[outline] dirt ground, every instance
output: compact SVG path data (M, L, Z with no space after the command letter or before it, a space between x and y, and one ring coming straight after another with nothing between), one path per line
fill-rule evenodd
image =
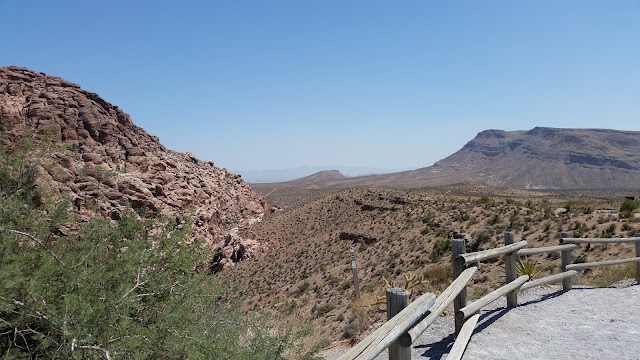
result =
M565 292L558 286L530 289L519 294L519 307L507 310L505 298L501 298L484 309L464 356L464 360L487 359L640 359L640 286L632 280L627 280L605 288L575 286L572 290ZM412 346L412 359L445 359L454 341L454 320L452 316L442 316ZM325 350L323 356L328 360L336 359L348 349L343 345ZM375 359L388 359L388 355L384 352Z

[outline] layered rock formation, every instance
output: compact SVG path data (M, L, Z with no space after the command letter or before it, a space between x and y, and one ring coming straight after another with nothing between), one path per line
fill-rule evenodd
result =
M85 221L96 212L117 220L126 208L144 209L152 216L158 214L175 216L179 224L192 223L192 237L204 238L211 250L217 250L213 268L219 270L228 265L263 251L269 245L264 241L243 239L237 235L238 230L260 220L270 208L262 198L251 190L240 177L214 166L213 162L200 161L190 153L178 153L167 149L154 137L135 125L127 114L97 95L63 79L16 67L0 67L0 140L6 150L26 136L37 145L36 149L48 157L38 163L38 185L50 195L69 197L80 220Z
M389 174L346 178L324 176L320 173L304 178L279 184L278 186L294 188L319 188L376 187L401 189L464 183L473 183L523 189L589 189L593 190L616 189L640 189L640 132L602 129L566 129L538 127L528 131L487 130L480 133L460 150L431 166L415 170Z

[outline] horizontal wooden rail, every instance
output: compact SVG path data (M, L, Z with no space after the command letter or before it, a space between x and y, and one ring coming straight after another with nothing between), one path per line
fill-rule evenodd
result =
M629 243L640 242L640 237L633 237L631 238L561 238L560 241L561 244L573 244L594 243Z
M498 257L507 254L512 253L527 246L527 241L523 240L522 241L509 245L487 250L476 252L459 255L456 260L461 264L467 265L478 262Z
M527 282L520 287L519 291L520 291L547 284L557 282L562 280L576 275L577 271L573 270L569 270L561 273L548 276L535 280Z
M570 250L580 248L580 245L576 244L564 244L566 245L561 245L545 247L531 248L525 248L517 251L515 255L522 256L527 256L541 254Z
M478 267L472 266L465 270L444 290L431 307L427 316L408 331L411 343L415 341L444 311L454 300L472 278L473 274L477 271Z
M612 260L597 262L588 263L572 264L565 266L566 270L583 270L596 267L600 267L614 265L619 265L629 263L640 262L640 257L633 257L635 258L620 259L616 260Z
M339 358L341 360L369 360L373 359L401 336L419 320L425 315L435 302L435 295L431 293L426 293L411 303L403 310L385 323L355 346L348 351Z
M459 360L461 359L468 344L478 321L480 314L475 314L466 321L463 325L460 332L457 337L446 359L447 360Z
M497 289L459 310L456 316L460 318L466 319L477 312L483 307L492 302L512 291L516 290L522 286L525 282L529 280L529 275L524 275L511 282Z

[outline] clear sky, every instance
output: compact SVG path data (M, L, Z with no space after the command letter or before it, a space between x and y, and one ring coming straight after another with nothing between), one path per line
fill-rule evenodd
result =
M326 0L254 1L56 1L0 0L0 65L17 65L64 78L96 93L131 115L133 121L174 151L189 152L233 171L276 169L303 166L355 166L383 169L413 169L427 166L456 151L483 129L526 130L538 126L640 130L640 1L555 1L375 1Z

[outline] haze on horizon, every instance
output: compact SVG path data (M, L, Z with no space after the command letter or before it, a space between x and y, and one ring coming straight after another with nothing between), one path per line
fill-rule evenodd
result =
M164 145L176 151L189 152L235 172L298 168L355 168L393 171L426 167L460 149L479 132L486 129L527 130L537 126L572 128L605 128L640 131L640 1L627 0L612 2L590 1L540 1L536 2L474 1L433 2L339 1L308 2L292 1L177 2L165 1L60 2L0 0L0 13L5 14L0 26L6 39L0 47L0 65L22 66L70 80L97 94L131 115L134 123L159 138Z

